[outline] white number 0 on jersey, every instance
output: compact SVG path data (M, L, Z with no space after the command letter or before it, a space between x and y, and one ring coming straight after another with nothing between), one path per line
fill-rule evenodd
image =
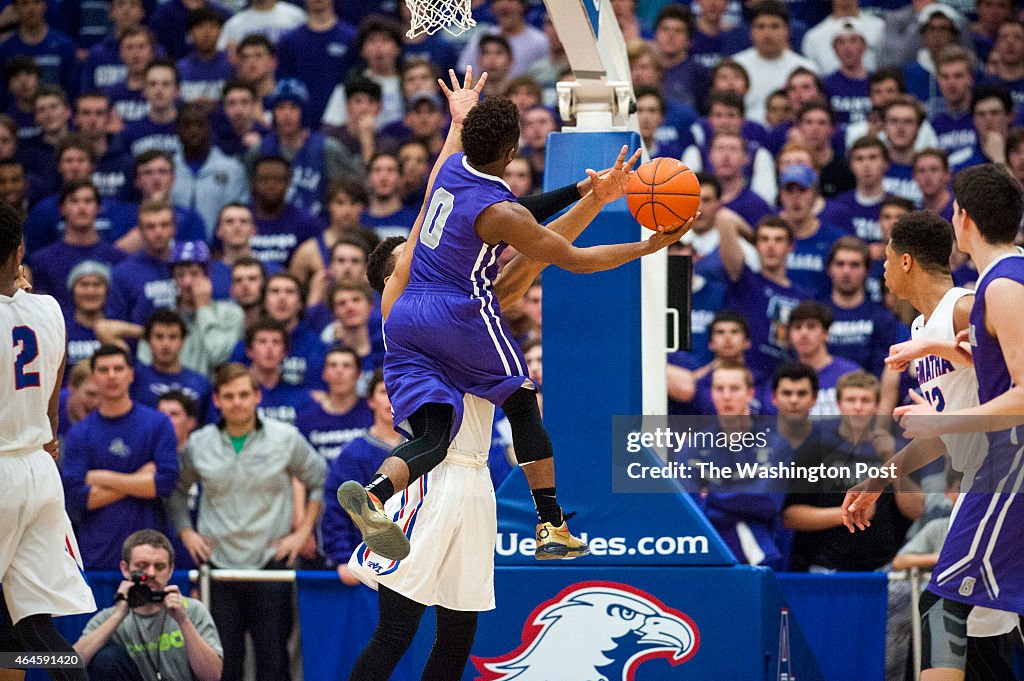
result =
M419 238L420 242L433 250L438 246L447 220L454 206L454 196L443 188L437 188L433 193L425 215Z

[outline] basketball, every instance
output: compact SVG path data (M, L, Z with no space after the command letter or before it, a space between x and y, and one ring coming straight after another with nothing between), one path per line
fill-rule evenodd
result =
M627 187L627 204L632 215L644 227L655 230L660 226L671 232L696 214L700 206L700 185L693 171L682 162L671 158L657 158L640 166L630 177Z

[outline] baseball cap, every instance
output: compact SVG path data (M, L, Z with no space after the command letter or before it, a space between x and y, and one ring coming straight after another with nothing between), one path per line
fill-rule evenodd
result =
M805 189L811 188L816 186L818 181L818 177L815 171L811 167L804 164L797 164L787 167L782 173L779 180L779 187L782 188L791 184L795 184Z
M835 34L833 38L833 42L838 38L844 36L856 36L865 39L864 35L852 21L846 20L840 24L839 30Z
M80 262L69 271L66 283L67 290L71 290L76 282L82 277L92 275L96 275L100 277L109 285L111 277L111 269L107 264L94 260L85 260Z
M211 256L210 250L207 244L201 241L183 241L174 243L169 260L170 265L193 263L205 265L209 263Z
M423 90L411 94L408 98L406 104L406 111L413 111L420 102L429 102L435 109L440 110L444 107L440 96L433 92L428 90Z
M934 2L920 11L918 15L918 24L920 28L924 28L928 21L938 14L942 14L952 22L955 30L959 32L961 23L964 19L955 9L939 2Z
M293 78L286 78L277 82L269 98L269 104L271 108L275 107L280 103L287 101L293 102L301 107L305 107L309 101L309 94L306 85L300 80Z

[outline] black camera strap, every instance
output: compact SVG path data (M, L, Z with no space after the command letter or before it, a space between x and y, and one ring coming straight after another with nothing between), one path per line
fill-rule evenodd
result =
M167 613L166 609L162 609L156 644L155 663L149 652L149 649L136 615L133 609L130 613L139 639L142 643L143 653L146 660L152 668L155 673L157 681L165 681L160 670L160 656L161 652L160 647L166 621Z

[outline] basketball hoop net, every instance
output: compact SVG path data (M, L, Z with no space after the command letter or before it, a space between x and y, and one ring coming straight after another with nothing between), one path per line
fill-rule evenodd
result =
M471 0L404 0L411 13L411 26L406 35L410 39L422 34L430 35L442 29L454 36L458 36L476 24L471 11Z

